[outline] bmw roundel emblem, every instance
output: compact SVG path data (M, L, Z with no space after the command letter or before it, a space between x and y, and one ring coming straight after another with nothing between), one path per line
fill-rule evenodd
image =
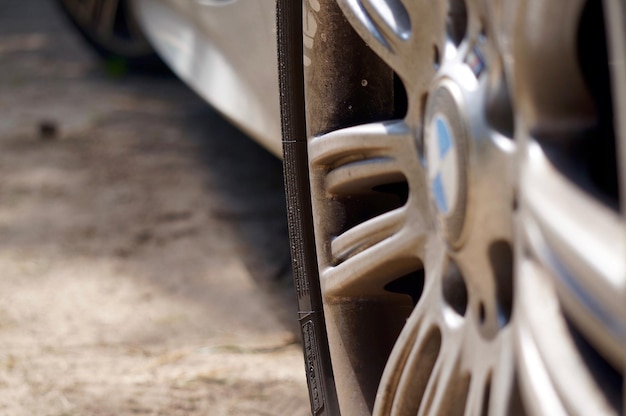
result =
M425 160L427 167L430 198L441 234L450 246L457 247L461 244L467 208L468 150L467 129L465 119L458 109L462 107L459 103L462 98L457 86L450 82L444 81L433 91L428 104L425 131Z
M455 141L454 134L446 117L442 114L437 114L432 118L430 127L431 139L428 146L427 157L429 180L432 194L434 201L439 213L446 215L454 212L456 204L459 184L459 180L457 147Z

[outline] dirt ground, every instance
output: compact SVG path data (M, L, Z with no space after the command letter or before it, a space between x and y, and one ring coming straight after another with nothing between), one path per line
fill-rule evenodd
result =
M293 304L289 284L289 263L280 162L233 128L176 79L130 76L112 78L67 27L49 0L3 0L0 4L0 415L304 415L309 413L302 356L293 334Z

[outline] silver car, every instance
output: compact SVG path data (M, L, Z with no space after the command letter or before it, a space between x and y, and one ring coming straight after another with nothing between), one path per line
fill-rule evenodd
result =
M164 63L234 123L284 161L294 277L313 415L616 415L625 413L626 303L626 3L622 0L299 0L167 0L58 0L83 35L108 60L129 69L155 68Z

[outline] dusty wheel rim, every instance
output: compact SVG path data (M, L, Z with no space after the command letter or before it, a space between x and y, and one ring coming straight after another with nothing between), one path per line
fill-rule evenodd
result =
M624 141L623 116L612 119L619 114L624 114L624 88L626 80L623 68L614 65L611 72L606 60L624 59L624 3L610 1L599 2L575 1L558 11L563 12L561 24L551 28L547 17L539 28L543 35L561 40L540 48L532 46L521 23L512 54L520 67L515 75L515 88L522 125L518 130L520 206L517 263L517 299L516 352L522 387L529 409L537 414L619 414L624 412L623 376L625 335L624 292L626 270L623 251L626 241L624 231ZM527 70L532 61L570 69L565 77L549 71L539 76L529 74ZM547 80L552 84L551 94L561 99L548 98L539 85ZM546 16L555 14L549 5L540 12ZM542 58L549 49L555 52L548 62ZM518 19L523 20L528 11L523 9ZM527 58L520 57L524 51L532 51Z
M569 121L567 130L559 135L569 149L583 131L599 134L605 109L589 94L597 71L586 71L569 51L586 52L579 41L583 30L597 30L598 22L584 25L589 8L583 0L570 4L569 14L558 25L549 19L562 4L501 5L496 2L450 0L435 2L420 1L308 0L304 2L305 82L312 200L320 278L333 367L341 409L350 414L506 414L552 410L620 412L622 404L621 370L607 376L606 371L622 365L619 353L624 344L622 303L624 290L624 224L617 194L610 195L611 184L599 183L587 188L564 174L546 154L554 135L537 128L551 116ZM564 286L561 265L579 268L586 280L574 280ZM584 383L568 382L560 363L574 364ZM600 377L585 362L592 352L608 365ZM586 300L609 301L601 312L575 300L581 286ZM567 39L566 44L533 44L531 33L542 33L542 39ZM542 89L551 84L555 94L567 92L569 101L548 96ZM542 391L535 374L545 374L553 392ZM594 239L579 246L571 242L572 232ZM608 33L617 39L623 31L623 22L614 22ZM603 268L584 251L603 250ZM539 77L530 69L539 63L552 69ZM616 392L606 391L603 376L617 383ZM605 285L590 286L589 270ZM588 214L597 219L591 224L575 224ZM572 122L586 114L587 125ZM550 84L559 71L570 73ZM568 351L568 359L554 357L561 351ZM582 348L577 336L590 340ZM537 12L546 19L526 18ZM547 333L557 338L546 342ZM609 181L620 175L612 171ZM623 4L610 5L623 11ZM541 316L551 316L549 324Z
M152 49L146 40L131 12L129 2L125 0L62 0L62 4L78 26L96 41L115 53L125 57L143 56L152 53Z

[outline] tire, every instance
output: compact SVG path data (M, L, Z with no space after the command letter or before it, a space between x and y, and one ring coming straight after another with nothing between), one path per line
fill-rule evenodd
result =
M626 333L626 226L623 196L626 192L626 66L608 63L626 61L626 6L622 1L576 1L386 0L278 0L278 35L285 178L293 263L311 405L313 415L511 415L624 414L624 380Z
M125 0L56 0L63 13L82 36L87 43L105 62L110 70L114 72L123 72L127 70L139 72L166 73L170 72L166 66L156 54L144 36L134 16L129 1Z

